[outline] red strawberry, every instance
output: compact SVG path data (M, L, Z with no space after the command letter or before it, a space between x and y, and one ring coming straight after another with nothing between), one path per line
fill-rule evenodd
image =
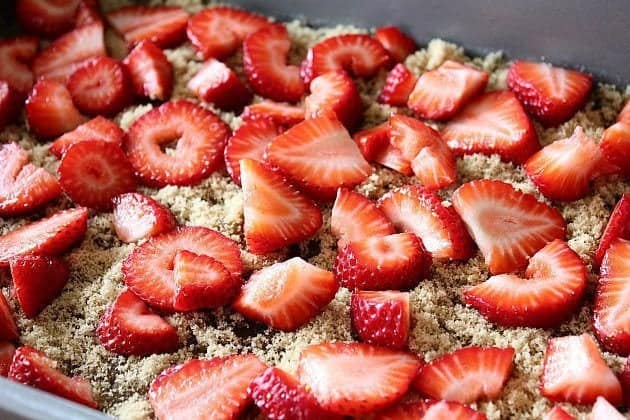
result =
M569 119L585 104L592 86L592 77L587 74L552 66L546 63L516 61L510 67L507 78L507 83L509 87L517 96L527 111L548 126L555 126Z
M422 420L486 420L486 415L476 411L465 405L449 401L439 401L429 406L422 418Z
M338 414L354 416L373 412L393 404L406 393L421 364L420 360L413 354L360 343L346 343L338 342L309 345L301 353L298 366L298 375L300 383L310 391L324 409Z
M396 291L356 291L352 293L351 304L351 317L353 327L361 341L375 345L397 349L406 347L409 335L410 323L409 293Z
M596 400L589 417L590 420L624 420L627 418L614 408L605 398L599 396Z
M491 277L486 281L464 291L464 300L491 321L499 325L509 327L526 327L549 328L557 326L566 320L579 308L585 291L587 270L583 261L565 242L556 239L537 252L529 261L524 279L512 274L502 274Z
M9 372L8 377L13 380L38 389L45 391L92 408L97 408L98 406L93 396L91 384L86 379L79 377L69 377L60 372L56 367L57 363L48 357L43 353L29 346L22 346L16 350L14 356Z
M540 387L541 394L552 401L563 401L577 404L592 405L598 396L602 396L617 406L622 401L622 390L618 379L602 358L596 343L587 333L579 336L568 336L549 339L546 350L543 370Z
M268 145L265 154L266 161L273 166L278 168L301 189L313 197L325 201L334 199L338 187L352 188L365 180L373 170L361 154L358 148L344 127L338 120L325 116L319 116L297 124L279 136Z
M131 355L144 356L152 354L175 352L179 346L179 341L176 329L154 312L139 298L130 291L126 290L121 293L100 317L96 331L96 336L105 349L114 353L127 356Z
M134 45L144 40L148 40L154 43L161 48L168 48L177 46L185 40L185 34L187 22L189 17L187 12L180 7L172 6L152 6L133 5L117 9L107 14L107 19L110 25L120 34L124 37L128 44Z
M29 36L22 36L20 37L0 40L0 62L2 62L2 66L0 66L0 80L4 80L14 89L21 94L27 94L31 89L34 82L34 77L29 65L35 57L38 47L38 38Z
M241 276L243 269L239 247L235 242L216 231L202 227L179 227L171 231L154 237L134 249L123 262L122 270L124 282L136 295L153 307L167 311L172 311L177 288L173 270L176 255L181 251L188 251L198 255L206 255L220 261L237 279Z
M170 231L176 227L177 223L173 215L170 210L150 197L137 193L132 192L119 195L112 199L114 228L118 237L124 242L129 243L148 238Z
M276 123L277 125L289 128L303 121L305 117L305 112L303 108L282 103L278 103L270 101L264 101L247 106L241 115L242 121L247 122L256 119L264 118L269 119Z
M15 122L19 116L24 102L24 99L20 93L13 88L4 80L0 80L0 131L7 125Z
M16 295L24 313L29 318L35 318L42 310L56 299L61 293L69 278L69 266L64 260L58 257L52 257L37 255L25 255L23 256L18 256L10 260L10 269Z
M320 76L314 78L310 84L310 94L305 98L306 118L314 118L324 115L335 116L347 129L351 131L358 126L363 118L363 104L357 88L353 80L343 71L337 71L320 74Z
M619 379L622 386L624 398L624 404L626 407L630 407L630 357L628 357L624 366L620 374L619 375Z
M379 236L348 243L338 251L333 270L341 285L349 289L376 290L396 290L413 288L428 275L431 264L431 256L425 249L420 239L410 232L385 236Z
M377 154L389 144L389 123L386 122L373 127L364 129L354 134L353 138L359 149L366 160L373 161Z
M473 249L473 243L460 217L452 207L443 205L440 196L421 187L409 185L389 192L378 201L378 206L392 222L397 230L414 233L421 238L424 245L433 258L442 259L453 259L464 260L471 256Z
M0 169L0 217L9 217L24 214L42 207L60 196L61 190L58 180L45 170L30 163L27 152L14 142L0 146L0 161L2 165Z
M142 97L146 97L152 100L159 100L166 101L171 95L174 84L173 68L163 51L152 42L147 40L139 42L127 56L123 61L127 69L133 90L136 95Z
M197 74L189 81L187 86L189 90L193 92L202 100L212 103L220 108L230 110L236 110L240 109L250 102L252 98L252 94L245 85L232 70L223 63L217 60L210 58L201 68Z
M156 417L160 419L237 419L252 402L248 394L248 388L251 382L268 367L253 354L245 354L207 359L193 359L179 365L171 367L165 370L153 380L150 386L148 396Z
M375 31L374 36L388 52L392 59L397 62L401 62L405 60L407 56L413 53L416 49L416 45L414 40L404 33L397 26L387 26L378 28Z
M66 133L54 141L49 148L49 152L60 159L71 146L81 141L90 140L95 140L114 143L119 146L123 146L124 132L117 124L110 120L101 116L98 116L93 119L85 123L80 125L72 131Z
M617 120L617 122L625 122L626 124L630 124L630 101L627 101L625 105L618 115Z
M483 94L465 106L457 116L446 124L441 132L442 137L457 156L466 154L479 153L490 155L497 154L504 160L519 163L523 163L540 148L536 132L531 122L513 93L504 91Z
M66 194L77 204L99 210L108 210L112 208L112 198L120 194L134 191L137 185L132 167L120 147L114 143L95 140L89 140L74 144L64 155L58 168L60 184Z
M399 63L388 74L381 92L378 98L378 103L387 104L393 106L402 107L406 106L408 99L416 84L418 77L414 74L403 64Z
M9 342L3 341L5 342L0 342L0 376L7 377L9 372L10 367L16 349L14 345Z
M463 185L454 192L452 198L453 206L466 225L469 232L484 256L485 261L493 275L516 271L525 267L528 258L552 240L565 238L566 223L558 210L538 200L532 195L516 190L509 184L500 181L486 180L476 180Z
M406 402L397 404L376 414L373 418L373 420L409 420L422 419L426 411L431 405L436 403L429 400L418 400L420 401Z
M10 307L3 293L0 290L0 340L5 341L14 341L18 339L19 335L17 327Z
M243 66L249 85L259 95L275 101L297 102L304 95L306 88L300 76L299 67L287 63L291 43L285 26L280 24L273 24L262 28L246 37L243 46Z
M599 244L594 257L594 261L597 267L600 265L606 252L610 246L617 238L628 239L630 240L630 195L623 194L613 210L606 226L601 236Z
M0 237L0 267L8 267L10 259L16 256L34 253L46 255L60 255L82 239L86 233L88 212L86 208L77 208L61 211L41 220L25 225Z
M239 8L224 6L216 6L207 8L196 14L188 21L187 36L193 45L204 59L211 58L223 59L230 55L238 49L247 36L270 24L269 20L265 17L245 11Z
M75 14L80 0L53 1L51 0L17 0L16 5L16 14L19 22L26 31L49 38L53 38L69 30L73 27Z
M630 111L627 122L623 121L616 123L605 130L602 138L599 144L601 151L607 160L612 164L617 166L619 172L626 176L630 176Z
M247 158L240 161L241 180L244 197L244 224L243 229L248 250L252 253L259 254L270 252L291 244L297 243L314 235L322 225L322 217L321 212L315 203L303 195L286 181L282 176L266 167L261 163Z
M75 15L75 20L74 27L78 28L95 23L103 24L103 20L99 8L98 0L81 0L77 8Z
M569 414L559 405L555 405L552 410L551 410L547 413L543 419L544 420L575 420L574 417Z

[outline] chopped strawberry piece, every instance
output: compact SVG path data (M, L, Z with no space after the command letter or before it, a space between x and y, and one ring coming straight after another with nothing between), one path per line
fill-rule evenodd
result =
M374 159L382 149L384 149L389 142L389 123L386 122L379 125L361 130L354 134L353 138L359 149L366 160L370 161L374 161Z
M322 227L322 213L315 203L303 195L291 185L279 174L266 167L260 162L245 158L240 161L241 180L244 197L244 224L243 228L248 251L255 254L261 254L274 251L282 247L299 242L312 236Z
M80 125L73 130L64 134L53 142L49 148L49 152L59 158L61 158L71 146L79 142L89 140L95 140L114 143L119 146L123 146L124 132L117 124L110 120L101 116L98 116L93 119Z
M335 116L350 132L358 126L363 118L363 104L357 88L353 80L343 71L336 71L321 74L320 76L314 78L310 84L310 94L305 98L306 118L315 118L322 115L328 115Z
M220 108L230 110L238 110L242 108L250 102L252 98L252 94L245 85L238 77L234 71L218 60L211 58L204 64L196 75L189 81L187 86L189 90L193 92L202 100L212 103Z
M306 88L300 76L300 68L286 63L291 45L288 32L283 24L267 25L246 37L243 46L243 66L249 85L259 95L275 101L297 102L304 95Z
M53 1L49 0L17 0L16 5L16 13L18 21L26 31L48 38L53 38L60 35L69 30L73 27L75 14L80 0Z
M630 115L627 122L623 121L618 122L606 129L599 144L602 153L610 163L618 167L618 172L626 176L630 176Z
M24 99L22 95L8 84L5 80L0 80L0 131L7 125L15 122L19 116L24 103Z
M19 335L17 327L10 307L3 293L0 290L0 340L5 341L14 341L18 339Z
M590 420L624 420L627 418L614 408L604 397L599 396L596 400L589 417Z
M409 293L396 291L354 291L351 300L351 318L353 327L361 341L374 345L398 349L407 346L410 324Z
M154 43L161 48L167 48L174 47L182 43L185 39L185 32L189 16L187 12L180 7L172 6L149 6L133 5L123 7L115 10L107 14L107 19L111 26L120 34L124 37L128 44L134 45L144 40L148 40Z
M407 56L413 53L417 48L414 40L404 33L397 26L388 26L377 28L375 31L374 36L388 52L391 58L396 62L401 62L405 60Z
M592 86L592 77L587 74L557 67L544 63L521 61L516 61L509 68L507 79L508 86L516 95L528 112L533 115L545 125L550 126L555 126L571 118L586 102Z
M173 68L163 51L152 42L147 40L139 42L127 56L123 61L128 71L132 87L136 95L142 97L146 97L152 100L159 100L166 101L171 95L174 84Z
M38 38L30 36L22 36L20 37L0 40L0 62L2 62L2 66L0 66L0 80L4 80L14 89L21 94L24 95L30 91L34 82L34 77L29 65L35 57L38 47Z
M176 329L160 316L154 312L139 298L129 290L124 290L100 317L96 331L96 336L105 349L114 353L127 356L131 355L144 356L152 354L175 352L179 346L179 341Z
M181 100L168 102L148 112L136 120L129 129L127 137L126 148L129 160L142 180L151 186L180 185L195 185L219 168L222 162L222 153L230 132L229 127L214 113L188 101ZM177 141L177 145L168 154L165 150L172 141Z
M338 238L340 246L348 242L361 240L376 236L385 236L395 233L394 228L392 224L381 210L373 202L363 195L357 192L342 188L339 188L333 207L330 222L331 232Z
M599 395L616 405L621 403L622 397L621 386L613 371L606 365L594 340L587 333L579 336L567 336L548 339L540 388L542 395L552 401L558 402L563 401L577 404L592 405Z
M399 63L391 70L386 79L382 90L378 98L378 103L387 104L393 106L402 107L407 106L408 99L416 84L418 77L414 74L403 64Z
M575 418L569 414L559 405L555 405L552 410L551 410L547 413L543 419L544 420L575 420Z
M207 359L193 359L179 365L168 368L158 375L151 383L148 395L150 403L157 419L192 419L196 418L211 419L237 419L252 402L248 394L248 388L251 382L268 367L253 354L245 354Z
M441 401L430 405L421 419L424 420L486 420L486 415L476 411L469 407L459 403L450 401Z
M620 374L619 375L619 379L622 386L624 399L624 404L626 407L630 407L630 357L628 357Z
M305 112L302 107L268 101L262 101L262 102L250 105L246 107L241 115L242 120L246 122L257 119L263 118L270 119L278 125L287 128L289 128L303 121L305 117Z
M617 120L617 122L625 122L626 124L630 124L630 101L627 101L625 105L622 109L618 115Z
M16 349L14 345L9 342L5 341L0 343L0 376L7 377L9 372L10 367Z
M169 209L150 197L137 193L132 192L119 195L113 198L113 210L114 226L117 236L124 242L129 243L148 238L173 230L177 224L175 218Z
M516 271L526 266L528 258L554 239L564 239L567 224L562 215L557 209L537 200L534 196L514 189L511 185L500 181L486 180L476 180L463 185L454 192L452 198L453 206L464 222L473 239L481 251L492 275Z
M103 19L101 15L99 7L98 0L81 0L78 6L75 14L75 18L74 27L78 28L89 25L94 23L98 23L103 24Z
M392 145L388 142L383 149L379 150L373 160L385 167L392 169L404 175L409 176L413 174L410 162L403 157L399 149Z
M630 240L630 195L624 193L613 210L606 226L601 236L598 247L594 256L594 260L596 267L600 266L607 250L614 241L619 238Z
M373 418L373 420L407 420L422 419L426 411L434 402L427 400L419 400L421 401L406 402L397 404L378 413Z

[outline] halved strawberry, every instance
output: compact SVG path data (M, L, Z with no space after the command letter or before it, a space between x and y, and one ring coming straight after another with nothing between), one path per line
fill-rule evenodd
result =
M370 413L391 405L401 398L407 391L421 364L417 356L406 352L388 349L361 343L349 343L337 342L310 345L301 352L298 364L298 375L300 383L308 388L323 408L334 413L353 416Z
M462 109L455 118L449 121L441 131L442 137L457 156L466 154L479 153L490 155L497 154L504 160L522 164L533 154L540 149L536 132L531 122L513 93L506 91L499 91L484 94L475 99Z
M544 63L521 61L515 61L509 68L507 79L508 86L517 96L527 111L548 126L558 125L569 119L585 104L592 86L592 77L588 74L557 67Z
M21 346L16 351L9 371L8 378L24 384L56 395L92 408L97 408L98 406L93 396L91 384L86 379L79 377L68 377L61 372L56 368L57 363L48 357L43 353L29 346Z
M136 95L142 97L146 97L152 100L159 100L166 101L171 95L174 84L173 68L163 51L152 42L147 40L139 42L127 56L123 61L128 71L130 77L131 85Z
M579 336L569 336L550 338L547 345L540 387L541 394L552 401L563 401L578 404L590 405L594 403L597 397L601 396L616 405L620 404L622 400L622 390L618 379L602 358L599 350L593 338L586 333Z
M175 47L184 41L187 22L189 17L187 12L180 7L174 6L153 6L133 5L119 8L108 13L106 17L109 23L130 45L134 45L144 40L149 40L161 48L168 48Z
M575 418L569 414L559 405L555 405L545 416L542 420L575 420Z
M160 316L154 312L139 298L128 289L121 293L100 317L95 333L99 341L107 351L126 356L132 355L143 356L153 354L175 352L179 346L179 341L176 329Z
M294 106L287 104L270 101L263 101L258 103L247 106L241 115L242 120L246 122L257 119L263 118L268 119L285 128L289 128L303 121L305 117L305 110L299 106Z
M399 63L388 74L381 92L378 98L378 103L387 104L393 106L402 107L406 106L408 99L416 84L418 77L414 74L403 64Z
M194 226L184 226L154 237L134 249L123 262L122 270L124 283L139 297L152 306L167 311L172 311L177 289L173 271L175 256L181 251L188 251L198 255L207 255L221 262L230 272L235 277L239 278L243 270L239 247L235 242L216 231L204 227Z
M222 155L225 144L230 133L229 127L217 116L212 112L188 101L179 100L169 102L151 110L136 120L129 129L126 139L126 150L129 160L138 174L144 182L152 186L179 185L195 185L219 168L222 162ZM167 153L165 149L175 140L177 144Z
M385 122L373 127L367 128L357 132L354 134L353 138L359 149L366 160L373 161L379 152L389 144L389 123Z
M626 124L630 124L630 100L626 102L626 103L620 112L617 117L617 122L625 122Z
M101 116L97 116L91 120L78 126L77 128L64 134L55 140L49 147L49 152L60 159L71 146L79 142L89 140L96 140L114 143L119 146L122 146L125 133L117 124L110 120Z
M271 165L278 168L303 191L316 198L324 201L333 200L339 187L352 188L365 180L371 173L372 169L342 124L337 120L328 116L318 116L298 124L288 130L279 136L268 145L265 154L265 160Z
M429 406L423 416L421 420L486 420L486 415L460 403L449 401L439 401Z
M612 212L600 239L599 244L594 256L594 260L596 267L600 266L606 252L614 241L619 238L630 240L630 194L623 194L615 206Z
M46 255L60 255L78 242L82 240L87 230L88 209L84 208L76 208L56 213L48 217L23 226L0 237L0 267L8 267L10 259L16 256L34 253Z
M19 37L0 40L0 62L2 62L2 66L0 66L0 80L4 80L14 89L21 94L24 95L30 91L34 82L34 77L30 68L30 64L36 55L38 47L38 38L30 36L23 36Z
M427 409L436 402L428 400L421 400L417 401L399 403L391 407L374 414L373 420L409 420L422 419Z
M411 321L409 303L409 293L396 291L364 291L354 290L351 299L351 317L353 329L362 341L370 344L397 349L402 348L407 345Z
M307 89L300 76L300 67L288 64L287 61L291 44L287 30L283 24L275 24L266 26L247 36L243 44L243 67L249 84L253 91L259 95L275 101L298 102Z
M395 233L394 227L382 211L377 208L376 204L360 193L343 188L340 188L333 206L330 221L331 232L337 237L340 246L348 242L361 240L376 236L385 236Z
M247 36L270 24L269 20L265 17L251 13L239 8L224 6L217 6L204 9L188 20L187 35L190 41L204 59L211 58L223 59L230 55L238 49Z
M469 232L484 256L485 261L493 275L516 271L525 267L528 258L554 239L564 239L567 224L562 215L557 209L537 200L534 196L517 190L509 184L500 181L488 180L476 180L463 185L454 192L452 198L453 206L466 225Z
M251 403L251 399L248 394L248 388L251 382L268 367L253 354L244 354L208 359L193 359L179 365L168 368L158 375L152 382L149 388L148 398L157 419L191 419L195 418L212 419L237 419Z
M410 289L414 287L428 275L431 264L430 254L426 251L420 239L412 233L402 233L385 236L379 236L348 243L338 251L333 270L341 285L349 289L376 290L395 290Z
M325 115L333 116L343 123L346 128L351 131L357 127L361 122L363 118L363 104L357 88L354 81L342 70L324 73L319 76L314 78L310 84L310 94L304 99L305 107L305 114L307 119Z
M421 187L409 185L386 193L378 202L378 206L391 221L396 229L400 231L413 233L422 239L423 244L432 257L438 259L450 259L463 260L469 258L473 251L473 243L462 220L452 206L445 206L438 195Z
M74 27L77 28L95 23L99 23L103 24L103 19L101 15L98 0L81 0L78 5L75 15L74 22Z
M249 280L243 286L233 305L236 310L248 318L261 322L273 328L285 331L293 331L305 324L322 311L325 306L333 299L339 287L338 283L333 273L311 265L299 257L295 257L286 261L274 264L253 273Z
M566 320L579 308L585 291L587 270L583 260L564 242L557 239L548 244L530 258L524 278L511 274L502 274L490 277L487 281L467 289L464 293L466 303L477 309L492 322L502 326L517 327L549 328L557 326Z
M396 62L401 62L405 60L407 56L413 53L417 48L414 40L404 33L397 26L388 26L377 28L374 33L374 36L388 52L391 58Z
M124 242L129 243L148 238L170 231L176 227L177 223L174 216L169 209L150 197L137 193L132 192L119 195L112 199L113 209L113 218L114 226L117 236Z
M29 32L48 38L54 38L69 30L73 27L75 14L80 0L67 0L63 1L41 0L17 0L15 5L17 18L24 29Z
M20 115L24 101L24 97L4 80L0 80L0 131L7 125L13 123L17 120Z
M190 91L194 92L199 99L212 103L220 108L230 110L239 110L250 102L252 98L252 94L245 85L238 77L235 72L220 61L210 58L204 64L196 75L188 82L187 86Z
M68 280L70 272L68 264L62 258L37 255L24 255L10 259L10 270L16 296L25 315L29 318L34 318L60 295Z
M627 121L620 121L609 127L605 130L602 138L599 144L602 153L610 163L618 167L618 172L626 176L630 176L630 115Z
M589 417L590 420L624 420L627 418L617 410L616 410L614 406L603 397L599 396L596 400Z
M3 293L0 290L0 340L5 341L13 341L17 340L19 336L18 329L16 324L10 307Z
M61 190L59 183L55 177L45 170L30 163L27 152L14 142L0 146L0 161L2 165L0 169L0 217L7 217L15 216L30 212L43 206L60 196Z
M624 399L624 404L626 407L630 407L630 357L627 357L623 368L618 377L622 386L623 393Z
M5 341L0 342L0 376L7 377L9 372L10 367L16 348L12 343Z

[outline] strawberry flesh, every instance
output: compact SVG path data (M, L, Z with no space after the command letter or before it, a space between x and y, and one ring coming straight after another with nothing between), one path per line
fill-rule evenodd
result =
M414 74L403 64L399 63L393 68L387 76L382 90L378 98L378 103L401 107L407 106L407 101L416 84L418 77Z
M249 103L252 98L252 94L234 72L222 62L210 57L204 64L196 75L189 81L187 86L189 90L195 93L198 98L207 102L212 103L219 108L229 110L239 110Z
M544 420L575 420L574 417L569 414L559 405L555 405L552 410L551 410L547 413L543 419Z
M618 172L625 176L630 176L630 111L626 121L620 121L609 127L605 130L602 138L599 144L601 151L609 163L616 166Z
M6 81L11 87L22 95L27 94L32 88L34 81L34 76L30 68L31 63L37 53L38 45L38 41L37 37L31 36L22 36L14 38L0 40L0 61L3 65L0 68L0 80Z
M55 140L49 147L49 152L60 159L72 145L81 141L94 140L110 142L122 147L125 134L123 130L114 122L102 116L98 116L93 119L80 125L73 130L64 134Z
M175 218L169 209L150 197L137 193L132 192L122 194L112 198L114 226L117 235L123 242L128 243L134 242L152 237L173 230L177 224Z
M599 244L594 257L594 262L598 268L601 264L606 252L613 242L618 238L630 240L630 195L623 194L615 206L600 239Z
M353 328L359 337L361 341L374 345L396 349L404 348L408 341L410 325L409 293L394 291L354 291L351 298L351 318Z
M48 38L54 38L73 28L75 15L80 0L53 1L49 0L18 0L15 4L17 18L22 27L28 32Z
M135 45L144 40L149 40L161 48L170 48L175 47L182 43L185 39L186 26L189 18L188 13L178 6L157 6L153 7L137 5L123 7L110 12L106 16L109 23L130 45Z
M143 40L136 45L123 61L129 75L131 85L136 96L148 98L152 100L158 100L165 101L171 96L174 84L174 74L172 65L162 50L152 42L147 40Z
M372 420L405 420L422 419L427 409L436 402L429 400L420 400L416 401L399 403L391 407L376 413Z
M12 343L5 341L0 341L0 376L7 377L9 372L10 367L16 348Z
M257 119L269 119L278 125L285 128L289 128L303 121L305 117L305 110L299 106L294 106L287 104L270 101L263 101L258 103L247 106L241 115L243 122L246 122Z
M416 50L416 45L414 40L404 33L397 26L378 27L374 32L374 36L388 52L391 58L396 62L402 62L411 54Z
M596 400L589 417L590 420L624 420L627 418L614 408L606 399L600 396Z
M24 97L4 80L0 80L0 130L4 128L7 125L16 122L20 114L24 101Z
M307 119L325 115L336 118L350 131L354 130L361 122L363 115L363 104L358 90L353 80L343 71L334 71L321 74L310 82L310 93L305 99L305 114Z
M448 401L439 401L429 406L421 419L426 420L486 420L486 415L482 413L478 412L467 406L456 402Z
M18 329L16 324L10 307L3 293L0 291L0 340L5 341L13 341L17 340L19 336Z

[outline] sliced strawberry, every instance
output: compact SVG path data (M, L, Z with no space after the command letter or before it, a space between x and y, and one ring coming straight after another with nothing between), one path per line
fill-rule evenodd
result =
M174 83L173 67L162 50L151 41L145 40L139 42L127 56L123 61L130 77L131 85L136 95L142 97L146 97L152 100L167 100L172 94Z
M522 61L515 61L509 68L507 79L508 86L517 96L527 111L548 126L555 126L571 118L586 102L592 86L592 77L588 74L552 66L547 63L542 63Z
M587 333L579 336L568 336L549 339L546 350L543 370L540 387L541 394L552 401L558 402L563 401L577 404L592 405L598 396L602 396L617 406L622 401L622 390L618 379L602 358L596 343Z
M420 360L413 354L360 343L346 343L339 342L309 345L301 352L298 367L299 382L309 389L323 408L334 413L353 416L370 413L388 406L400 399L407 391L421 364Z
M371 238L349 243L339 250L334 264L333 270L341 285L349 289L376 290L395 290L410 289L414 287L428 275L431 264L430 254L426 251L420 239L412 233L403 233Z
M519 163L523 163L540 148L536 132L531 122L513 93L504 91L483 94L471 102L461 110L456 117L447 123L441 131L442 137L457 156L466 154L479 153L490 155L497 154L504 160Z
M0 40L0 62L2 62L2 66L0 66L0 80L4 80L14 89L18 92L24 95L30 91L34 82L34 77L29 65L35 57L38 47L38 38L30 36L22 36L20 37Z
M605 398L599 396L596 400L589 417L590 420L624 420L627 418L614 408Z
M247 36L270 24L269 20L265 17L245 11L239 8L224 6L216 6L207 8L196 14L188 21L187 34L190 41L204 59L211 58L223 59L230 55L238 49Z
M378 28L374 31L374 36L388 52L391 58L396 62L402 62L417 49L416 44L414 40L404 33L397 26L387 26Z
M409 420L422 419L426 411L434 402L427 400L419 400L421 401L406 402L397 404L378 413L373 418L373 420Z
M16 350L14 356L9 372L8 377L13 380L24 384L56 395L92 408L97 408L98 406L93 396L91 384L86 379L79 377L69 377L60 372L56 367L57 363L48 357L43 353L29 346L22 346Z
M402 107L407 106L408 99L416 84L418 77L414 74L403 64L399 63L391 70L387 76L382 90L378 98L378 103L387 104L393 106Z
M409 293L396 291L354 291L351 300L351 318L353 327L361 341L378 346L400 349L406 346L408 340L410 325Z
M486 420L486 415L476 411L469 407L456 402L446 401L441 401L430 405L423 416L421 420Z
M342 124L336 119L326 116L318 116L296 125L279 136L268 145L265 154L266 161L273 166L278 168L303 191L318 199L326 201L333 199L339 187L352 188L365 180L371 173L372 169Z
M198 255L207 255L221 262L230 272L235 277L239 278L243 270L239 247L235 242L216 231L202 227L179 227L169 232L157 236L150 239L134 249L123 262L122 270L124 283L139 297L152 306L167 311L172 311L177 289L173 271L176 255L181 251L188 251Z
M134 45L144 40L149 40L161 48L167 48L174 47L182 43L185 39L186 26L189 18L188 13L180 7L172 6L151 6L133 5L123 7L110 12L106 16L109 23L130 45Z
M625 105L622 109L618 115L617 120L617 122L625 122L626 124L630 124L630 101L627 101Z
M94 23L98 23L103 24L103 19L101 15L99 7L98 0L81 0L78 6L75 14L75 18L74 27L78 28L89 25Z
M26 255L22 256L18 256L10 260L10 271L14 286L15 293L25 315L29 318L35 318L42 310L56 299L61 293L69 278L69 266L64 260L58 257L53 257L37 255Z
M630 116L627 116L628 121L620 121L609 127L605 130L602 138L599 144L602 153L610 163L617 166L620 173L626 176L630 176Z
M100 317L96 331L96 336L105 349L114 353L127 356L131 355L144 356L152 354L175 352L179 346L177 330L161 317L150 309L144 302L129 290L124 290Z
M619 379L622 386L623 393L624 397L624 404L626 407L630 407L630 357L627 357L626 361L622 370L619 375Z
M314 78L310 84L310 94L305 98L306 118L315 118L322 115L334 115L350 132L358 126L363 118L363 104L357 88L353 80L343 71L335 71L322 74Z
M101 116L98 116L93 119L80 125L72 131L66 133L54 141L49 148L49 152L60 159L71 146L81 141L90 140L94 140L110 142L122 147L125 133L117 124L110 120Z
M243 67L250 87L259 95L275 101L296 102L305 94L306 87L300 76L300 69L296 66L287 64L291 44L287 30L283 24L273 24L262 28L246 37L243 46Z
M244 197L244 224L243 229L248 250L252 253L259 254L270 252L291 244L297 243L314 235L322 225L322 214L316 204L302 194L292 186L279 174L266 167L261 163L247 158L240 161L241 180Z
M486 180L476 180L463 185L454 192L452 198L453 206L466 225L469 232L484 256L485 261L493 275L516 271L526 266L528 258L552 240L565 238L566 223L562 215L557 209L537 200L534 196L514 189L511 185L500 181Z
M336 199L334 203L330 220L330 226L332 233L336 236L339 241L340 246L348 242L361 240L376 236L385 236L395 233L394 228L392 224L381 210L377 208L376 204L360 193L346 189L340 188L337 193Z
M24 97L4 80L0 80L0 131L7 125L15 122L20 115L24 101Z
M256 119L264 118L269 119L276 123L278 125L287 128L289 128L303 121L305 117L305 112L303 108L299 106L294 106L282 103L278 103L270 101L262 101L262 102L250 105L246 107L241 115L242 121L247 122Z
M3 293L0 290L0 340L5 341L13 341L17 340L19 336L18 329L16 324L10 307Z
M9 372L10 367L16 349L14 345L9 342L5 341L0 343L0 376L7 377Z
M17 0L15 7L18 21L26 31L48 38L53 38L69 30L73 27L75 14L80 0L52 1L54 0Z
M239 110L252 101L252 94L245 85L238 77L234 71L218 60L211 58L204 63L204 64L196 75L189 81L187 86L189 90L195 93L199 99L212 103L220 108L230 110Z
M575 420L575 418L569 414L559 405L555 405L552 410L551 410L547 413L543 419L544 420Z
M118 237L124 242L129 243L148 238L173 230L177 224L175 218L169 209L150 197L137 193L132 192L119 195L112 199L114 228Z
M364 129L354 134L353 138L359 149L366 160L373 161L377 154L389 144L389 123L386 122L373 127Z
M268 367L253 354L245 354L207 359L193 359L179 365L171 367L165 370L153 380L150 386L148 396L156 417L160 419L237 419L252 402L248 394L248 388L251 382Z
M600 266L606 252L614 241L619 238L630 240L630 195L626 194L623 194L615 206L611 214L607 224L601 236L598 247L595 253L594 260L596 267Z
M219 168L222 162L222 153L230 132L229 127L214 113L188 101L180 100L168 102L146 113L136 120L129 129L126 141L126 149L129 160L142 180L149 185L159 187L167 185L195 185ZM164 149L174 141L178 142L168 154Z

